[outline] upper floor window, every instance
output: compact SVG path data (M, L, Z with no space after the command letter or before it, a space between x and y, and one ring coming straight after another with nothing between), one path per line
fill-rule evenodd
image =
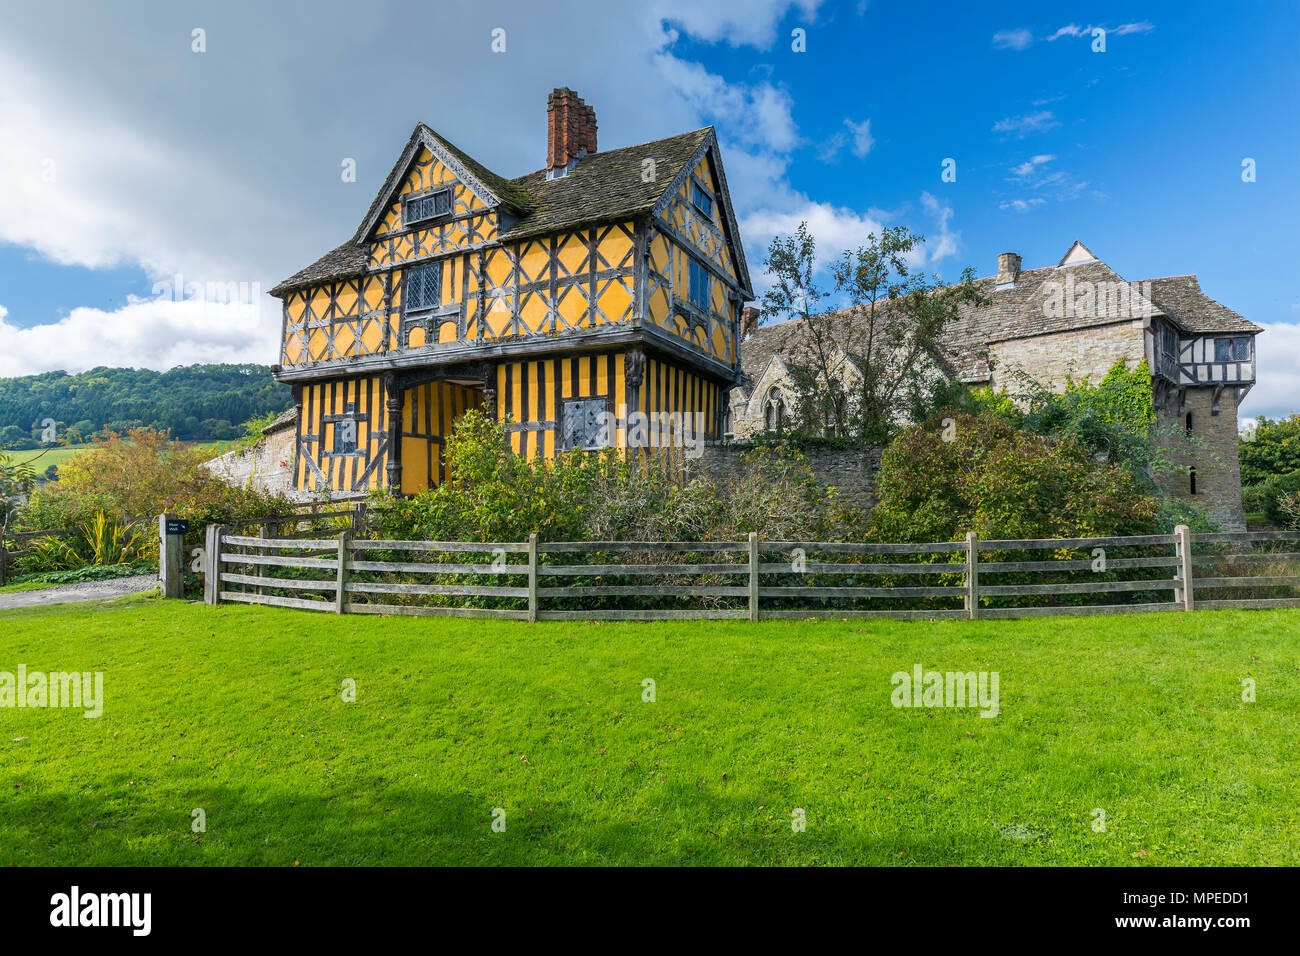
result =
M713 220L713 198L698 184L693 183L692 196L693 204L698 211L711 221Z
M404 308L406 312L423 309L435 308L441 304L441 263L434 262L409 269L406 274Z
M1215 361L1219 362L1236 361L1245 361L1249 359L1250 338L1245 336L1229 338L1215 338Z
M689 301L698 308L706 311L710 309L711 286L710 288L711 277L703 263L694 258L690 258L689 288Z
M445 189L405 200L404 208L404 223L409 224L450 214L451 208L451 189Z
M1172 356L1176 356L1178 352L1178 342L1177 335L1174 329L1168 326L1164 326L1162 330L1162 350L1165 355Z
M567 400L562 402L561 441L563 450L580 449L588 451L610 446L612 436L607 434L607 404L605 399Z

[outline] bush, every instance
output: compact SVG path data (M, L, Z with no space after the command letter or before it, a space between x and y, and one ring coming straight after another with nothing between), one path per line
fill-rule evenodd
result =
M165 511L190 521L196 533L206 523L230 523L243 518L290 514L295 505L286 499L228 485L201 467L211 452L173 442L167 432L132 428L125 436L115 433L95 441L95 448L72 458L59 470L60 482L37 487L17 515L19 526L33 530L76 528L77 536L64 547L52 544L38 550L35 560L28 558L24 569L31 572L77 567L78 558L97 563L109 563L141 557L156 560L158 545L156 516ZM114 528L118 534L131 536L129 543L120 537L114 546Z
M984 538L1038 538L1100 536L1151 533L1157 512L1156 498L1141 491L1132 472L1114 461L1098 462L1091 451L1075 438L1056 439L1017 429L996 409L987 409L975 416L958 411L905 430L884 452L877 483L880 503L873 513L873 536L886 541L955 541L969 530Z
M432 540L523 541L534 531L544 540L738 540L755 531L768 538L802 538L830 533L839 516L832 493L818 484L801 453L789 446L757 447L743 454L740 472L719 483L691 477L679 462L666 456L626 456L623 451L572 452L550 461L522 459L511 450L506 426L473 409L458 420L446 446L448 478L442 485L394 502L381 492L374 495L370 523L379 537Z
M1280 524L1286 524L1288 517L1284 503L1286 499L1300 491L1300 470L1272 475L1242 490L1242 498L1243 510L1249 513L1258 513L1269 521Z

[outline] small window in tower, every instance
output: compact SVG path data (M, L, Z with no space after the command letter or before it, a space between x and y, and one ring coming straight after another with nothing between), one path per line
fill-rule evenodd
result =
M1189 412L1186 414L1185 427L1186 435L1190 437L1193 433L1193 413Z
M1197 474L1195 466L1189 469L1189 491L1191 495L1197 495Z
M443 189L432 193L412 198L406 200L404 206L404 223L409 224L448 215L451 211L451 189Z

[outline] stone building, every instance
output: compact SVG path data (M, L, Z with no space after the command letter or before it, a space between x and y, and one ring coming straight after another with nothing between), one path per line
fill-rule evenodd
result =
M1237 451L1238 407L1255 381L1255 336L1262 329L1203 293L1194 274L1129 282L1076 241L1056 265L1023 271L1019 254L1000 254L996 274L979 280L989 304L966 309L946 333L935 371L951 374L964 383L1015 392L1018 372L1059 391L1068 377L1097 381L1119 361L1131 368L1145 360L1151 371L1152 395L1160 433L1182 428L1194 441L1174 457L1191 471L1170 477L1167 492L1204 504L1229 530L1244 530ZM799 321L752 329L741 345L742 380L731 391L725 434L740 439L779 427L793 400L786 362L802 333ZM846 343L842 366L847 381L861 375L862 368Z

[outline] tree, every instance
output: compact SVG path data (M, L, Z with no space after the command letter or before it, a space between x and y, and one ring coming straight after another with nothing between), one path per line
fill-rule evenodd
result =
M818 284L815 241L802 222L795 235L773 239L765 263L774 285L763 295L763 311L768 320L799 320L799 335L793 336L785 359L794 394L794 411L798 429L812 435L849 437L872 442L884 442L903 422L906 412L933 410L935 395L948 396L950 382L940 344L941 335L966 307L980 307L988 302L976 285L973 270L964 269L960 283L948 286L908 264L920 251L925 239L902 227L887 227L855 251L844 250L832 268L832 287L828 290ZM849 304L839 311L817 311L817 304L832 295Z
M1295 413L1284 419L1272 420L1262 416L1257 419L1252 430L1241 438L1239 456L1242 484L1247 486L1261 483L1274 476L1300 471L1300 413Z

